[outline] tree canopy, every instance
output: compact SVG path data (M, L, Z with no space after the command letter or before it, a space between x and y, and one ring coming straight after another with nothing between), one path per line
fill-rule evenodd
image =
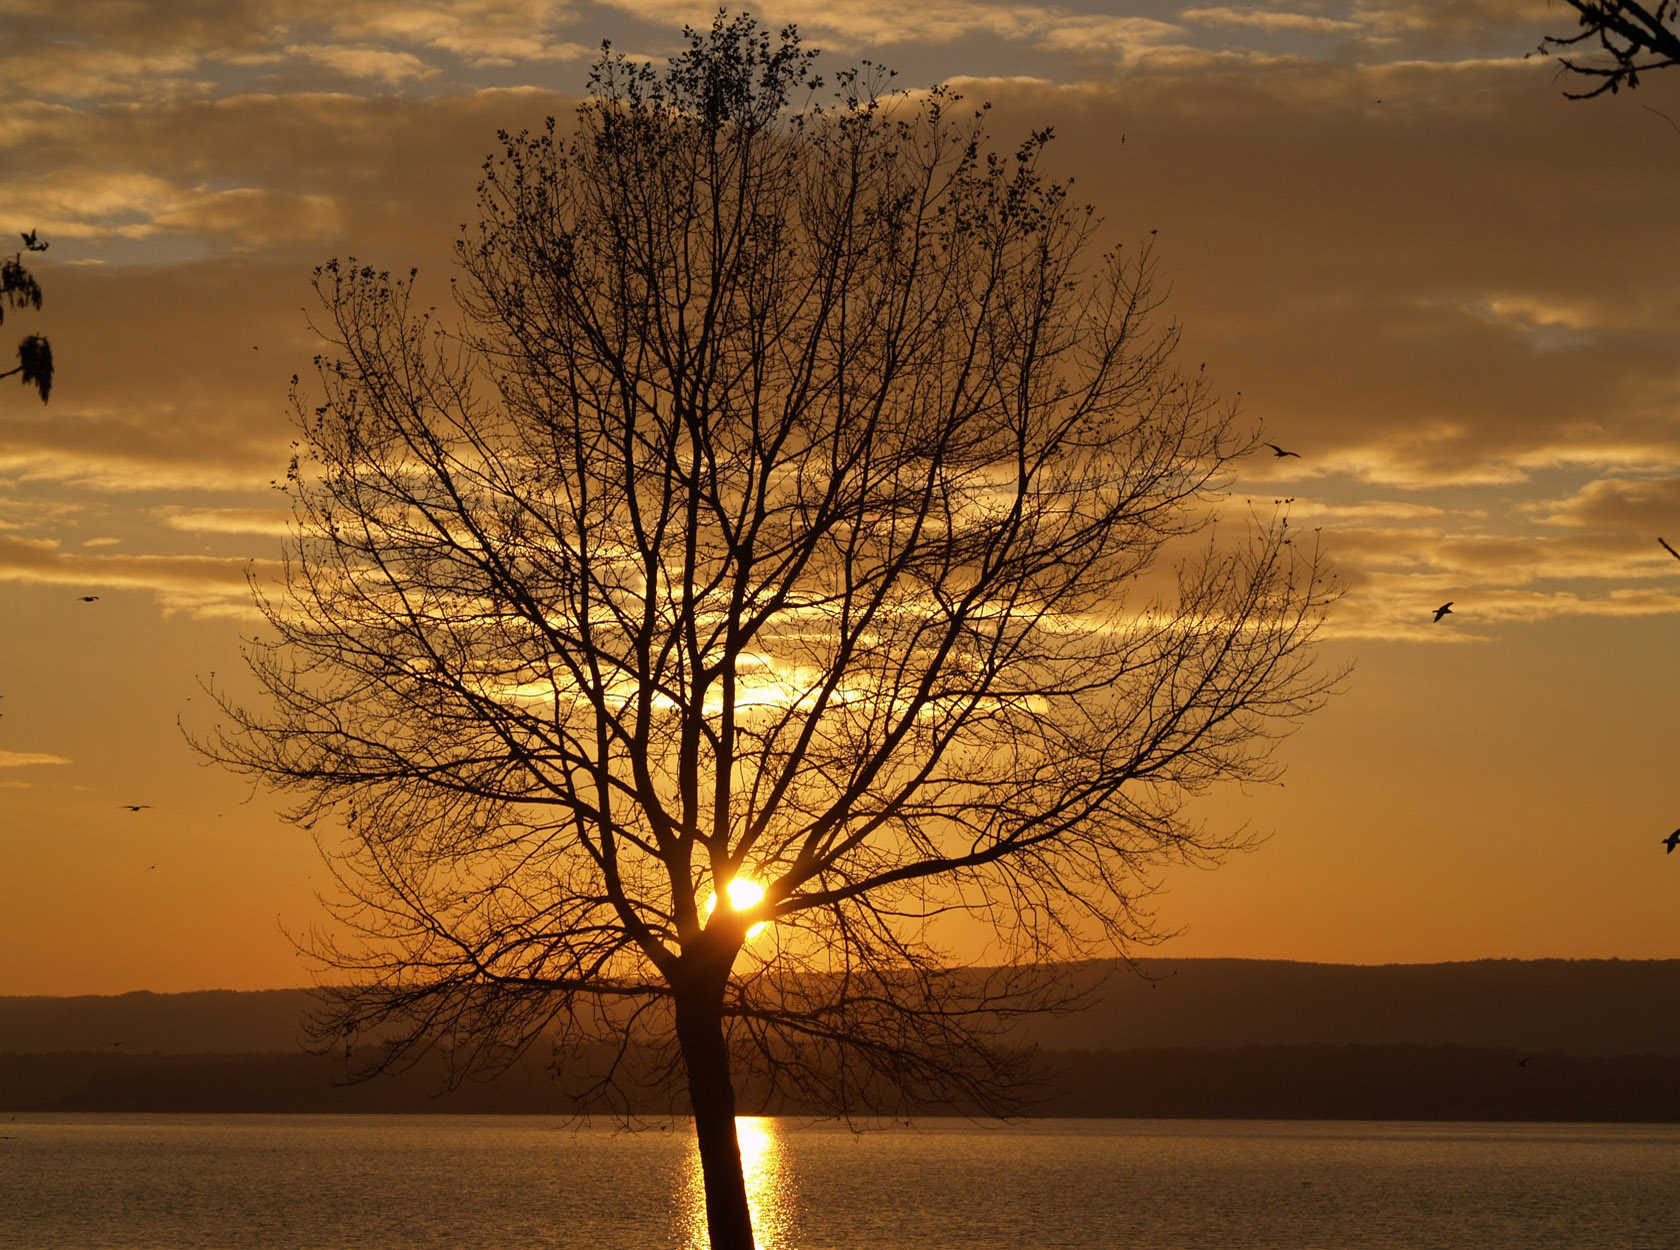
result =
M337 875L336 930L316 940L332 992L323 1039L378 1038L384 1064L440 1047L462 1071L554 1036L559 1064L608 1101L640 1064L686 1075L705 1171L714 1245L751 1245L733 1126L735 1084L857 1112L940 1105L1007 1111L1023 1057L1002 1043L1011 1013L1067 1001L1058 962L1147 938L1153 872L1171 860L1213 860L1243 839L1187 818L1185 801L1218 780L1275 777L1269 747L1330 689L1307 647L1334 592L1318 555L1271 515L1215 526L1218 500L1258 434L1176 359L1148 248L1099 250L1100 220L1040 168L1048 130L1001 154L950 90L897 93L873 66L822 79L795 35L721 17L662 70L604 52L574 126L506 134L479 187L480 221L461 236L452 311L421 308L409 277L347 261L319 269L319 384L298 391L300 445L287 482L295 517L283 585L256 589L268 632L247 651L264 698L222 702L229 723L203 744L212 756L289 792Z

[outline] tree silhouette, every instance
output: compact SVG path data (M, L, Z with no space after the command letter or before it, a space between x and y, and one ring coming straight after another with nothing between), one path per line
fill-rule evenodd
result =
M18 375L23 384L36 386L43 404L49 399L53 376L53 363L50 344L44 336L32 333L21 340L17 348L18 365L0 372L0 379ZM0 324L4 323L6 311L24 308L40 309L44 299L39 283L23 263L23 250L0 262ZM37 232L32 230L22 236L25 251L44 252L49 245L37 237Z
M687 1078L714 1247L752 1245L734 1118L737 1087L870 1113L938 1105L1004 1112L1028 1058L1006 1044L1012 1014L1070 1000L1059 962L1149 936L1152 870L1171 859L1209 861L1245 840L1189 820L1184 802L1216 780L1275 777L1269 747L1330 689L1306 648L1332 593L1317 554L1291 546L1283 520L1213 528L1214 504L1256 435L1173 360L1177 331L1160 321L1149 253L1093 252L1097 220L1037 167L1048 131L999 156L948 90L894 96L872 66L822 83L795 35L720 17L661 72L604 51L573 132L504 133L505 153L485 163L476 228L463 228L453 315L421 309L408 278L336 261L321 268L319 393L297 391L301 443L287 480L296 516L282 588L256 591L270 635L247 650L265 699L220 701L229 723L200 743L212 757L289 791L337 874L336 929L312 940L333 987L315 1028L324 1045L377 1040L379 1068L441 1050L457 1075L553 1038L558 1069L599 1105L664 1072Z
M1540 46L1545 53L1581 48L1608 55L1608 63L1584 61L1571 54L1560 54L1559 60L1566 70L1594 84L1589 90L1564 93L1577 100L1617 92L1622 87L1637 88L1640 74L1680 64L1680 38L1673 26L1680 13L1680 0L1660 0L1655 5L1628 0L1565 0L1576 12L1580 29L1573 37L1547 37Z

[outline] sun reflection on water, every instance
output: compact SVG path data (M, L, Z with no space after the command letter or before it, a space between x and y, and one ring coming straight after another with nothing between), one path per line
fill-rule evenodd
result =
M772 1117L736 1117L736 1129L757 1250L785 1250L793 1244L795 1214L792 1178L781 1124ZM688 1250L705 1250L708 1245L704 1189L698 1147L692 1144L686 1162L678 1206L682 1243Z

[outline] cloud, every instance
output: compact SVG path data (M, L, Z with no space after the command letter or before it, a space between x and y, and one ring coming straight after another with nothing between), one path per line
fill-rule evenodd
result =
M185 455L178 460L138 463L94 450L56 453L14 454L0 453L0 468L16 475L19 481L34 483L56 483L94 491L136 493L255 490L265 484L260 475L268 470L271 480L276 463L246 469L240 466L210 463Z
M560 33L575 22L574 6L545 0L422 0L398 6L383 0L155 0L142 4L112 4L97 0L66 0L31 10L11 27L6 51L0 54L0 81L11 85L1 96L86 102L117 100L154 102L240 93L260 71L276 79L310 67L388 87L436 80L449 72L452 60L465 70L575 60L593 52Z
M33 100L21 100L9 103L0 113L0 150L18 147L30 143L50 140L74 133L84 121L84 114L69 106Z
M1199 25L1251 27L1258 30L1299 34L1344 34L1364 29L1359 21L1272 10L1257 10L1251 5L1240 9L1228 6L1187 8L1179 15L1183 21Z
M1635 619L1680 614L1680 595L1645 591L1620 593L1597 601L1563 593L1550 594L1498 592L1477 600L1472 608L1455 601L1451 627L1432 628L1426 612L1411 620L1351 615L1338 617L1322 632L1325 641L1356 639L1373 641L1447 644L1486 643L1500 642L1500 634L1487 632L1487 627L1506 625L1534 625L1558 619Z
M1 80L20 84L11 94L66 100L215 98L241 93L259 72L280 84L313 67L391 89L441 82L484 86L497 72L586 60L597 48L584 29L613 33L620 48L651 40L653 51L674 51L683 24L705 28L718 10L701 0L614 0L587 6L561 0L424 0L398 6L386 0L162 0L119 6L98 0L66 0L32 8L11 43L13 63ZM1531 50L1555 20L1540 1L1460 0L1429 4L1303 3L1292 9L1224 4L1158 7L1153 17L1076 12L1061 4L1013 4L984 0L934 0L910 7L894 0L783 0L755 10L769 28L797 23L809 44L843 52L873 47L970 48L979 43L1050 52L1082 67L1100 59L1134 68L1149 49L1149 71L1172 75L1272 52L1326 36L1337 36L1336 54L1385 59L1453 59L1499 47L1515 57Z
M202 75L203 59L199 52L185 47L144 54L77 42L51 43L9 38L0 57L0 83L10 84L9 89L0 89L0 100L26 99L36 101L100 101L157 102L210 93L213 85Z
M309 60L347 77L365 79L392 86L439 77L443 72L439 67L428 64L412 53L365 46L293 44L285 48L286 54Z
M64 524L74 524L82 505L61 499L45 498L22 498L15 478L0 477L0 531L15 531L47 528Z
M1185 30L1178 24L1147 18L1098 15L1071 15L1045 21L1032 37L1036 46L1052 51L1087 54L1098 51L1118 56L1123 63L1146 51L1173 51L1182 55L1191 51L1184 42Z
M0 218L32 221L48 239L97 241L111 236L127 240L147 240L163 234L209 240L219 250L248 252L331 235L341 226L341 213L332 195L303 194L275 187L182 185L156 172L81 169L28 179L10 179L0 187Z
M546 0L451 0L392 5L370 0L353 0L331 13L331 28L339 37L377 42L397 42L444 51L460 57L473 66L509 66L527 62L570 60L594 54L594 50L559 36L558 32L574 24L574 5Z
M1497 624L1509 622L1532 623L1562 617L1630 618L1680 614L1680 593L1652 588L1617 589L1601 596L1586 596L1567 591L1526 591L1499 589L1488 594L1471 608L1462 609L1455 603L1454 611L1458 616L1472 615L1477 619Z
M1156 230L1155 255L1185 328L1188 360L1200 362L1281 442L1308 454L1296 471L1310 481L1342 476L1379 486L1518 486L1544 466L1680 465L1680 432L1669 417L1680 382L1680 292L1665 276L1680 271L1680 247L1664 236L1649 257L1628 252L1623 225L1669 193L1644 175L1652 136L1626 116L1562 108L1544 71L1503 67L1398 73L1381 85L1370 72L1322 67L1258 69L1167 86L1143 79L1078 92L1003 86L994 95L993 130L1008 136L1032 120L1054 120L1058 141L1050 155L1106 217L1105 235L1126 243ZM1412 93L1405 116L1389 116L1373 103L1403 81ZM1110 162L1090 160L1123 119L1127 145Z
M1131 246L1157 229L1155 258L1185 332L1183 354L1304 460L1244 466L1244 485L1260 503L1289 495L1294 524L1323 527L1349 570L1535 591L1557 580L1595 611L1633 611L1607 593L1610 581L1656 576L1632 521L1671 515L1640 481L1680 476L1680 431L1671 418L1680 383L1680 236L1647 231L1630 247L1626 226L1668 200L1668 170L1649 158L1657 121L1626 100L1567 106L1543 62L1522 62L1545 6L1483 3L1156 6L1149 17L950 0L919 9L880 0L836 6L803 0L764 11L765 22L798 21L812 46L942 48L928 63L995 105L989 125L1005 150L1025 131L1051 123L1059 137L1045 160L1103 213L1103 241ZM168 81L76 109L21 78L12 88L30 95L0 117L8 167L32 174L0 185L0 214L57 236L43 274L61 377L52 410L0 422L0 473L38 498L59 491L89 511L52 520L0 507L0 532L29 537L121 536L123 551L168 560L199 538L215 560L243 536L273 537L285 523L264 489L287 459L286 379L320 347L304 323L309 265L351 251L385 266L420 265L442 301L456 226L474 218L473 185L497 131L569 115L573 100L546 88L554 62L583 54L582 26L599 14L554 2L390 5L320 0L103 6L72 0L35 14L67 48L72 27L101 33L42 65L100 92L147 73ZM713 7L657 0L609 13L636 38L668 52L680 22L709 23ZM1629 522L1607 547L1523 545L1607 527L1617 507ZM1401 623L1415 604L1372 600L1376 620ZM1674 90L1656 81L1641 90L1660 109ZM1492 516L1518 539L1479 532Z
M1570 617L1635 618L1680 613L1680 570L1650 537L1626 533L1535 534L1522 528L1520 518L1497 517L1511 532L1479 532L1476 520L1446 513L1436 521L1407 525L1323 525L1321 540L1348 592L1331 616L1326 637L1458 644L1491 638L1484 626ZM1450 628L1432 621L1433 608L1446 600L1455 602Z
M279 537L287 535L290 527L289 513L286 509L231 508L187 508L171 505L156 510L156 515L169 528L197 534L259 534Z
M1618 588L1596 596L1571 589L1530 589L1510 587L1457 587L1428 575L1373 575L1364 578L1337 604L1322 633L1325 640L1356 640L1446 645L1489 643L1500 640L1495 627L1516 624L1539 624L1550 620L1591 618L1605 621L1680 615L1680 592L1654 587ZM1434 607L1447 600L1453 603L1453 612L1438 623L1433 620Z
M1586 529L1610 529L1639 534L1642 541L1649 542L1655 534L1676 534L1670 541L1680 543L1680 476L1645 479L1605 478L1592 481L1565 498L1536 502L1527 506L1540 524Z
M1407 0L1401 4L1386 0L1355 0L1347 6L1351 16L1361 24L1389 34L1404 33L1442 38L1479 39L1554 28L1562 16L1568 24L1568 19L1550 0Z
M1304 2L1291 9L1253 5L1190 5L1176 12L1169 6L1153 6L1153 15L1077 12L1062 4L1014 4L967 0L938 0L916 7L876 0L834 5L812 0L786 0L756 9L770 27L794 21L810 43L843 51L872 45L939 47L990 40L1062 54L1078 67L1095 68L1100 57L1138 72L1166 74L1198 73L1214 65L1237 65L1285 51L1291 58L1306 54L1312 40L1335 39L1329 54L1374 62L1408 58L1452 60L1500 49L1516 57L1534 48L1554 15L1546 13L1544 0L1454 0L1425 4ZM704 28L718 10L698 0L608 0L615 7L657 30L674 31L684 24Z
M246 574L272 581L278 576L279 562L212 556L143 554L101 555L65 553L52 543L0 536L0 582L17 582L72 587L82 590L145 590L153 593L166 610L186 612L196 616L254 616Z
M242 428L219 411L155 403L136 403L128 412L83 410L54 420L25 420L0 424L0 471L20 483L58 483L93 491L135 494L160 492L263 491L285 466L285 427L262 439L260 428Z
M8 768L41 765L67 765L74 762L70 759L57 755L35 752L20 752L0 749L0 768Z
M157 264L231 253L282 257L301 267L327 258L349 237L415 253L424 238L433 254L445 250L469 210L482 158L499 147L497 129L540 125L545 113L569 114L570 102L549 92L496 88L421 101L333 92L244 95L228 99L183 101L151 108L52 114L7 151L8 164L31 174L0 183L0 218L38 228L55 246L40 262L46 270L77 260L99 259Z
M1631 534L1582 533L1563 536L1517 532L1498 533L1420 525L1408 527L1326 528L1327 540L1339 562L1345 559L1368 571L1422 571L1455 583L1473 583L1479 586L1518 586L1540 581L1603 581L1636 580L1669 575L1674 565L1662 563L1660 548Z
M1628 307L1624 300L1590 296L1564 297L1532 292L1490 292L1476 302L1480 309L1492 321L1534 332L1553 330L1586 337L1599 330L1623 328L1647 324L1640 310Z
M1485 515L1478 510L1451 510L1440 506L1407 501L1378 499L1355 502L1338 502L1295 497L1287 501L1287 513L1293 522L1318 521L1325 525L1392 520L1442 523L1450 517L1472 519ZM1234 497L1232 503L1264 513L1269 508L1279 506L1281 501L1275 496L1247 495Z
M437 45L456 38L491 38L520 31L532 33L549 32L574 24L578 6L568 0L423 0L397 5L377 0L355 0L338 7L335 19L340 28L362 35ZM317 4L330 4L330 0L316 0Z
M1037 33L1056 22L1058 11L1045 6L989 3L984 0L933 0L912 6L888 0L852 0L840 5L819 0L781 0L756 10L770 28L794 22L808 44L843 50L861 45L942 44L982 36L1021 39ZM609 5L673 36L685 25L705 30L719 10L704 0L606 0Z

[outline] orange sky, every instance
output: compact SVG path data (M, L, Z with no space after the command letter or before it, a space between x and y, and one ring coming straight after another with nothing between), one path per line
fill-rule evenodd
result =
M1546 0L1254 4L795 3L759 10L772 26L792 19L833 68L867 56L894 66L907 87L953 78L971 100L991 99L999 144L1051 123L1057 160L1121 242L1155 236L1187 354L1300 460L1250 462L1239 492L1262 502L1292 495L1294 524L1319 527L1350 588L1332 621L1325 660L1356 665L1345 692L1284 747L1285 785L1209 799L1207 817L1272 832L1267 844L1213 873L1170 873L1157 919L1182 931L1161 953L1373 962L1524 956L1680 957L1680 862L1657 843L1680 819L1671 748L1680 701L1680 567L1655 541L1680 541L1680 132L1680 71L1615 98L1569 104L1550 64L1523 56L1567 18ZM349 253L439 282L494 133L569 112L598 43L661 57L709 4L462 0L94 3L0 2L0 231L40 230L53 246L34 266L47 294L45 315L9 318L0 335L49 332L60 369L50 406L8 383L0 406L0 994L291 986L307 979L284 933L316 919L314 847L237 779L202 767L175 726L204 707L195 678L239 672L238 636L255 628L243 571L278 558L289 375L308 371L307 278L314 263Z

